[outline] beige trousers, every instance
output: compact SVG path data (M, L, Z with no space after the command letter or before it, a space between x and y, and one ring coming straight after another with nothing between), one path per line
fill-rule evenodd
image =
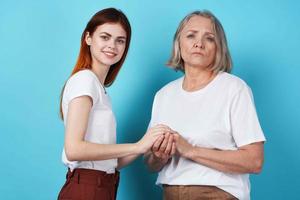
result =
M202 186L192 185L188 186L174 185L163 185L163 199L166 200L237 200L237 198L230 194L214 186Z

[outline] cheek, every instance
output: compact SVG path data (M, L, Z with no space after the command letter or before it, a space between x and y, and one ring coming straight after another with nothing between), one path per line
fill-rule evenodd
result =
M188 46L187 45L182 43L181 45L180 43L180 52L181 56L183 59L184 61L186 57L187 57L188 53Z
M98 41L94 39L91 44L90 46L91 50L93 49L94 51L98 51L102 48L103 44L102 46L100 41L99 43Z
M185 52L187 52L190 48L191 50L191 46L192 47L190 43L192 42L184 41L180 43L181 50Z
M96 55L97 50L94 45L90 45L90 50L91 54L95 56L95 53Z
M184 62L186 62L187 58L187 54L185 50L186 49L181 48L180 51L181 57Z
M209 48L209 57L210 57L214 58L216 54L216 46L215 45L211 45Z
M118 56L120 59L123 55L125 51L125 46L122 46L118 48L118 52L119 52Z
M121 54L123 54L125 51L126 46L124 45L125 46L121 46L120 49Z

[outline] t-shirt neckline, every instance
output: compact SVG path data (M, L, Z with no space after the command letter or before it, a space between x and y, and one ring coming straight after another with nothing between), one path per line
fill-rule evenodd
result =
M180 92L184 94L185 95L193 96L196 95L202 94L206 92L209 88L213 87L223 72L218 72L218 74L204 87L198 90L194 91L187 91L183 89L183 85L184 75L181 79L179 83Z

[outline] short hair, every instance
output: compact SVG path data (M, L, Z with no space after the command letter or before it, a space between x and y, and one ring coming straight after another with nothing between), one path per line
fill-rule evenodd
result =
M181 33L183 29L187 23L191 18L195 16L199 16L204 17L210 19L214 29L215 35L215 41L217 49L216 54L214 61L214 63L210 69L215 72L223 71L228 72L230 72L232 67L232 61L229 50L227 44L227 42L224 30L220 22L210 11L204 10L202 11L195 11L187 15L180 23L178 27L174 36L173 43L172 55L168 62L167 61L167 65L177 70L184 72L184 62L181 56L179 40L180 40Z

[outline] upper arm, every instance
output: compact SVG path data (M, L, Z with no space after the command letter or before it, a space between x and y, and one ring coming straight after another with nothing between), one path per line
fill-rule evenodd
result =
M84 140L85 133L87 129L89 116L90 111L93 103L91 97L87 96L82 96L72 99L68 106L68 111L66 124L65 139L65 145L66 151L71 145L71 147L75 145L76 143Z

